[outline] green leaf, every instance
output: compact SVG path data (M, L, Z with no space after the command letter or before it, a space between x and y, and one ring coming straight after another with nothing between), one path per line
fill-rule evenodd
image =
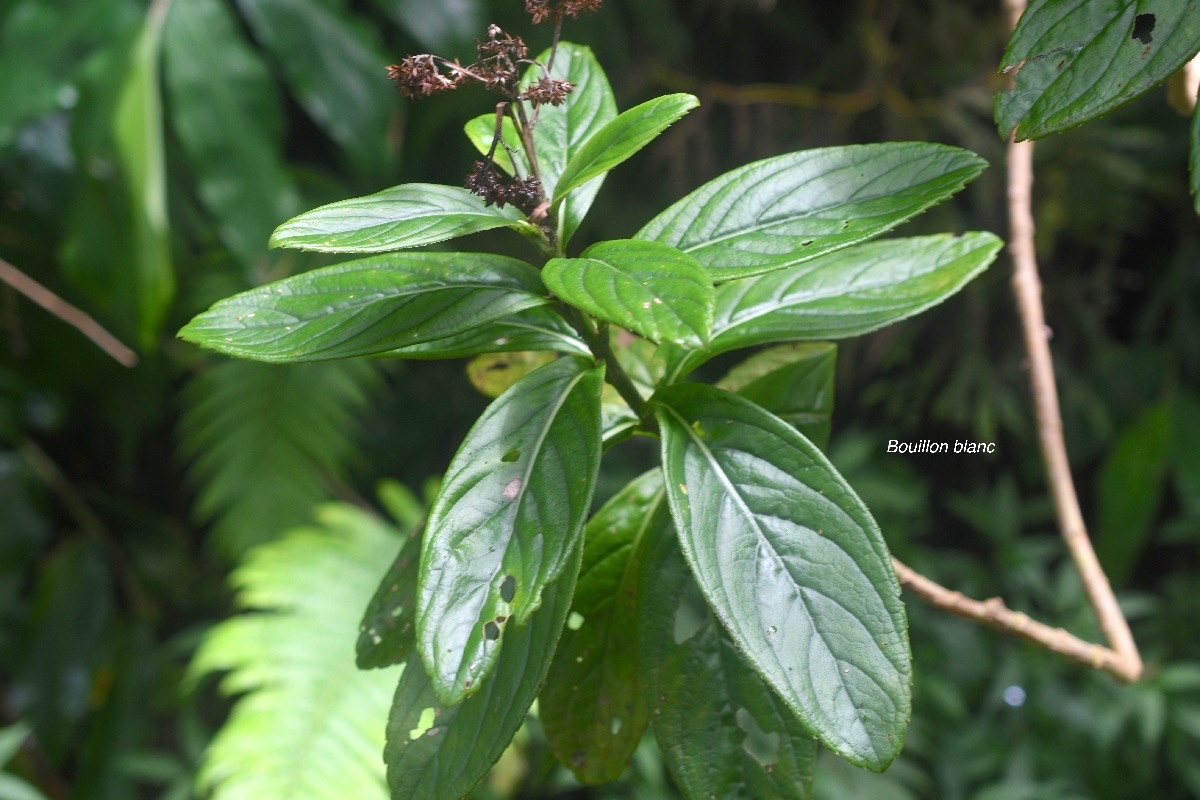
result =
M944 235L895 239L865 244L783 271L717 286L713 332L707 352L679 353L670 373L679 376L716 354L750 346L780 342L848 338L866 333L919 313L953 295L991 263L1003 245L1000 239L989 233L969 233L959 237Z
M823 450L827 447L831 429L831 417L833 413L836 345L827 343L806 343L779 346L757 353L732 369L715 385L746 398L794 427Z
M703 267L694 259L669 246L633 240L603 241L586 249L579 259L553 258L543 268L542 277L547 287L561 299L597 317L641 334L656 342L666 341L697 348L707 345L713 317L714 297L713 287Z
M1133 570L1152 530L1152 524L1166 488L1166 475L1173 442L1172 408L1161 403L1148 410L1122 433L1102 468L1097 487L1098 517L1095 551L1113 585L1120 585Z
M13 724L0 728L0 768L12 760L31 731L30 727L23 720L19 720Z
M548 350L591 357L591 351L570 326L557 312L545 307L535 307L503 319L479 325L461 334L390 351L385 355L411 359L429 359L470 357L485 353Z
M240 606L249 610L210 629L190 669L193 676L229 670L221 685L226 694L244 694L208 748L199 780L215 800L243 800L267 798L387 798L384 770L378 755L384 743L384 719L397 674L395 670L364 672L354 667L353 642L358 615L399 541L399 532L371 515L343 503L321 507L317 527L295 530L282 540L255 550L232 577Z
M428 52L454 52L461 46L470 46L474 38L484 27L482 0L442 0L432 4L424 0L375 0L374 5L406 29Z
M540 172L547 197L558 197L557 187L566 166L592 136L617 116L616 103L605 73L589 48L567 42L560 42L555 55L551 76L571 82L575 86L563 106L540 106L534 137ZM558 238L563 249L582 221L604 179L602 174L575 190L562 203L558 210ZM524 89L543 77L541 68L535 66L526 71L521 84ZM537 62L547 64L551 55L548 49L538 56Z
M329 0L237 0L238 6L257 39L281 67L293 94L317 125L345 152L357 173L368 178L390 171L396 160L396 153L387 147L389 122L394 108L394 93L384 75L387 58L368 29L346 11L343 3Z
M163 53L171 122L191 166L201 200L217 220L220 239L248 266L258 266L267 258L265 243L273 228L300 209L299 195L282 161L282 116L279 99L265 65L243 35L240 23L222 0L187 0L172 3L164 30Z
M485 353L474 358L467 365L466 372L473 387L482 394L491 398L497 398L526 375L556 359L556 354L550 351L539 350L535 351L518 351Z
M987 162L966 150L930 143L890 143L809 150L758 161L729 172L697 189L649 222L635 237L670 244L700 260L717 283L785 268L875 237L952 196L983 171Z
M512 623L505 636L506 641L492 675L482 681L478 691L457 705L443 705L418 656L414 652L398 685L387 727L387 742L384 752L392 798L460 798L466 796L497 760L523 722L543 682L569 608L579 567L580 548L576 549L560 579L545 588L542 605L523 626Z
M644 601L639 592L644 550L651 538L650 527L669 525L661 475L657 469L635 479L604 505L587 524L583 561L568 624L539 699L539 714L553 752L583 783L596 784L616 780L626 768L649 722L650 710L642 676L644 669L639 653L636 616Z
M662 435L662 453L668 500L683 551L709 604L752 666L822 742L854 763L881 772L901 749L911 709L911 659L904 608L885 543L870 513L820 451L793 428L748 401L715 388L696 384L680 384L661 391L654 401Z
M222 300L187 324L179 333L181 338L229 355L268 362L310 361L381 353L462 333L474 327L547 302L534 269L524 262L498 255L426 252L390 254L312 270Z
M356 646L356 664L359 669L374 669L402 664L407 660L415 642L414 622L421 534L419 529L404 539L401 549L376 589L363 614Z
M516 175L516 170L508 151L521 152L522 146L519 132L510 117L506 115L502 118L502 132L503 144L497 146L493 154L494 163L510 176ZM470 119L463 128L468 138L481 154L486 155L491 150L495 129L495 113L491 113ZM520 162L523 175L528 173L528 163L522 158Z
M682 116L699 105L698 98L688 94L672 94L650 100L622 113L595 132L567 162L554 188L553 205L558 206L570 192L594 178L603 175L642 149Z
M1014 90L996 95L995 116L1002 137L1015 134L1017 139L1038 138L1082 124L1115 109L1164 81L1200 50L1200 0L1033 0L1022 16L1008 44L1001 65L1005 71L1016 70Z
M562 573L579 543L595 485L600 453L600 396L604 370L587 359L566 356L526 376L487 408L458 450L430 514L422 549L417 621L418 648L436 692L445 704L453 705L475 691L494 666L508 626L523 624L542 601L542 590Z
M381 383L379 371L371 361L360 360L296 365L270 365L228 360L202 371L185 386L183 415L179 426L180 452L197 495L193 513L198 523L211 524L211 539L229 559L240 558L250 547L274 539L290 527L307 522L313 504L331 498L331 486L344 479L356 454L362 430L359 423Z
M128 187L132 217L133 251L131 255L138 320L138 340L142 350L153 350L175 291L175 278L171 260L170 228L167 210L160 72L162 32L167 5L152 5L134 49L132 62L122 88L113 122L117 155Z
M668 768L687 798L780 798L810 800L817 745L811 734L754 671L712 615L667 524L666 529L653 537L645 555L638 590L639 603L637 624L646 688L654 703L653 728Z
M501 227L515 228L528 225L511 205L501 208L486 206L484 200L464 188L430 184L404 184L368 196L335 202L304 213L287 221L276 229L270 240L271 247L286 247L327 252L374 253L422 246L469 234Z

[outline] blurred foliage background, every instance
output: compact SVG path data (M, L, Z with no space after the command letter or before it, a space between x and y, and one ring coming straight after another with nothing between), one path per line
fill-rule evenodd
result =
M187 672L207 633L241 604L356 620L374 579L349 594L331 590L353 561L396 550L377 531L385 505L399 527L418 520L420 500L401 488L435 480L487 399L473 389L461 363L367 361L272 367L212 358L172 338L179 325L223 295L327 262L326 257L266 248L272 227L309 207L411 181L461 183L474 157L460 125L492 104L483 93L450 93L414 107L394 94L384 67L413 51L468 58L489 21L525 35L535 52L549 42L549 30L528 28L519 0L2 0L0 21L0 257L97 319L141 354L136 368L122 368L73 328L0 284L0 798L192 798L206 749L232 707L202 669L250 670L273 658L303 663L309 648L268 628L246 633L239 656L207 643L205 667ZM1003 800L1200 797L1200 228L1186 191L1187 125L1157 91L1104 120L1038 144L1036 202L1047 305L1073 465L1092 531L1147 661L1146 679L1132 687L910 602L917 694L907 750L886 775L867 774L830 757L819 762L817 797ZM1005 230L1002 145L990 117L1005 33L997 1L608 0L602 12L568 24L565 38L591 45L608 71L622 109L666 91L692 91L704 104L606 183L578 242L628 236L661 207L719 172L760 157L813 146L914 138L953 144L980 152L994 167L960 197L904 230ZM942 308L841 347L832 456L871 507L897 555L938 580L977 597L1004 595L1012 606L1097 640L1100 635L1053 527L1030 410L1004 260ZM586 789L553 764L533 718L478 797L670 798L676 795L649 738L620 785ZM888 439L996 442L994 456L888 456ZM633 446L606 455L612 490L654 456ZM272 584L309 564L311 586ZM520 247L484 233L467 247ZM208 779L221 795L221 765L208 764ZM273 680L250 675L234 691ZM353 621L344 647L352 665Z

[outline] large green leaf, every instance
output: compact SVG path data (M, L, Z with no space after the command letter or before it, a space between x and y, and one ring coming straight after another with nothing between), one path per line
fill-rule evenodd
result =
M464 188L430 184L404 184L368 196L335 202L304 213L279 226L269 240L272 247L287 247L326 252L375 253L422 246L494 228L527 226L518 211L511 206L501 208L485 205L485 201Z
M601 783L616 780L627 767L649 721L648 697L642 679L644 666L640 658L636 622L638 608L646 602L641 595L643 551L651 538L650 525L669 525L661 475L657 469L634 480L604 505L587 524L583 562L568 625L539 699L540 716L553 753L584 783Z
M383 746L388 700L397 678L397 670L359 671L354 663L354 632L359 614L399 542L398 530L353 506L335 504L322 507L318 514L319 526L296 530L279 541L256 550L233 575L239 603L247 611L216 626L208 633L192 665L192 675L229 670L221 685L226 694L243 694L206 753L199 779L215 800L357 798L387 798L384 770L378 754Z
M388 254L314 270L223 299L183 327L179 335L184 339L232 356L271 362L296 362L376 354L463 333L474 327L547 302L535 272L527 263L500 255L424 252Z
M246 39L228 4L219 0L186 0L172 3L164 31L163 52L171 122L191 166L201 200L216 218L222 241L250 267L266 259L266 241L274 227L300 209L299 195L282 161L282 116L279 99L265 65Z
M477 690L494 666L508 626L523 624L542 601L542 590L562 573L580 542L597 475L600 452L600 396L604 370L587 359L567 356L532 372L493 402L474 426L454 457L428 521L421 556L417 620L418 648L437 694L446 705L453 705Z
M811 441L824 449L829 439L834 400L836 345L828 343L802 343L778 346L755 354L728 372L716 385L750 400L799 430Z
M817 745L810 732L753 670L712 615L683 558L667 521L649 540L637 589L639 601L636 627L644 672L643 681L654 705L653 727L666 763L685 796L699 800L715 797L725 800L757 800L761 798L811 799Z
M388 128L395 101L383 67L388 60L369 31L345 10L345 3L328 0L236 0L257 39L280 65L295 97L312 118L347 155L358 174L370 177L386 174L396 161L394 152L388 148Z
M701 349L707 344L713 317L714 295L712 284L703 267L693 258L667 245L633 240L603 241L588 248L579 259L554 258L544 266L542 276L546 286L562 300L595 316L641 334L656 342L666 341Z
M549 350L586 356L592 355L588 347L564 319L554 310L544 307L535 307L505 318L476 326L461 334L390 351L385 355L411 359L440 359L469 357L487 353Z
M534 136L539 166L547 197L557 197L560 193L557 189L560 178L569 162L592 136L617 115L615 98L604 71L589 48L567 42L560 42L552 66L552 76L572 83L575 87L562 106L540 106ZM581 223L604 179L602 174L575 190L562 203L558 210L559 246L564 247ZM522 86L527 87L542 77L541 68L534 66L523 75ZM546 51L537 57L541 64L548 63L550 52Z
M685 114L699 105L698 98L688 94L672 94L650 100L620 114L593 134L567 162L554 188L553 202L556 206L572 191L594 178L603 175L639 151Z
M662 435L662 453L668 500L684 554L709 604L751 664L822 742L854 763L881 771L893 760L903 743L911 705L911 659L905 614L887 549L871 514L819 450L793 428L744 399L712 387L684 383L661 391L654 401Z
M1015 133L1017 139L1039 138L1084 123L1118 107L1163 82L1200 50L1200 0L1032 0L1008 43L1001 65L1004 70L1016 70L1014 90L996 95L995 117L1002 136Z
M669 373L679 376L716 354L745 347L779 342L838 339L861 335L921 312L953 295L991 263L1003 245L1000 239L989 233L969 233L959 237L940 235L886 240L865 244L783 271L717 286L713 332L707 352L678 353Z
M484 27L483 0L441 0L436 3L430 3L426 0L374 0L374 5L406 29L428 52L457 52L460 46L470 46L474 38Z
M509 152L521 152L522 146L519 133L510 116L504 115L501 122L502 141L496 146L492 156L494 163L511 176L516 175L517 171ZM495 133L495 112L473 118L464 125L464 131L471 142L485 157L491 149ZM519 158L521 174L528 175L528 165L526 160Z
M135 47L129 71L125 77L114 120L114 135L118 156L130 195L134 249L127 269L133 269L138 322L138 340L143 349L152 350L175 292L175 278L171 261L170 230L167 210L165 162L160 78L161 40L167 5L151 5L144 27Z
M730 171L702 186L651 220L635 237L667 243L699 259L716 282L756 275L790 266L880 235L957 192L986 168L986 162L966 150L931 143L888 143L809 150L771 158Z
M477 692L455 706L442 703L417 654L411 655L396 692L387 728L387 742L384 752L391 795L393 799L424 798L452 800L466 796L496 761L523 722L544 680L569 608L579 567L580 548L576 548L560 578L544 589L542 605L523 626L511 622L495 671L483 681Z

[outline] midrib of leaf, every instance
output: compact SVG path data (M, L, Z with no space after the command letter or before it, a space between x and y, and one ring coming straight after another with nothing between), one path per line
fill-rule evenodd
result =
M741 495L727 478L726 473L714 454L694 432L690 424L671 407L666 406L668 413L678 421L681 431L685 431L689 439L699 448L709 465L710 471L716 474L727 494L733 496L735 507L749 523L755 534L757 541L757 550L761 553L765 548L773 561L780 569L780 574L786 575L789 582L797 591L797 596L801 598L804 611L810 623L813 633L813 638L820 642L820 646L830 661L840 666L843 662L836 658L829 648L824 636L819 633L820 628L816 623L807 601L807 594L811 589L796 583L789 569L758 524L755 516L745 503ZM838 686L845 696L853 698L841 673L838 669ZM856 719L853 725L853 730L870 740L862 721ZM756 672L762 675L764 671L757 658L746 652L745 657L753 664ZM811 682L812 670L805 670L813 698L818 696L817 686ZM756 574L762 562L761 558L755 558ZM821 594L833 604L844 609L842 605ZM878 685L877 681L865 671L861 672ZM806 728L812 728L802 716L800 718ZM845 609L851 618L858 620L856 615ZM686 547L683 552L691 562ZM872 642L874 637L868 637Z

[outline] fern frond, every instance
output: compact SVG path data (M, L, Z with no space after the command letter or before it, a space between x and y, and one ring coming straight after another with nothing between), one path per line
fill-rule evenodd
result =
M278 366L236 361L222 362L195 377L183 392L184 410L179 430L180 454L188 463L188 474L198 493L194 512L200 523L213 523L213 540L220 551L235 559L251 547L271 540L284 530L308 521L314 504L330 499L330 485L343 478L356 450L357 416L367 407L372 389L380 383L378 367L372 362L353 360L336 362Z
M279 540L253 550L232 576L239 604L248 611L212 628L192 663L192 678L216 671L228 671L220 686L225 693L244 693L209 748L200 772L200 784L216 800L386 800L388 793L382 758L386 720L400 669L360 671L355 667L355 642L360 615L403 540L398 530L358 508L338 503L318 507L318 526L294 530Z

